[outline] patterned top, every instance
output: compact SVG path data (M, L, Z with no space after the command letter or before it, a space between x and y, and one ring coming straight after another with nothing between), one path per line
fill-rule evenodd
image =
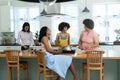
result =
M81 40L82 41L81 44L80 48L83 50L87 49L85 47L87 46L85 45L92 44L90 45L94 44L95 38L99 36L96 32L92 30L92 31L89 32L89 33L86 31L82 31L81 36L82 37ZM97 47L95 48L90 48L93 49L97 49Z
M30 33L21 31L18 33L18 37L17 42L21 45L26 45L33 46L34 44L33 36L32 32L28 32Z
M69 39L68 38L68 33L66 36L62 36L60 32L59 39L59 44L61 48L67 46L68 44Z

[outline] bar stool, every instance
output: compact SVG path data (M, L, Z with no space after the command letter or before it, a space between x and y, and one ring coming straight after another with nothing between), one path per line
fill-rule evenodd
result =
M87 63L83 63L83 69L82 76L82 80L84 80L84 78L87 71L87 80L90 80L90 70L99 70L100 72L100 80L104 80L104 69L103 56L104 51L98 50L88 50L85 52L87 56Z
M20 50L4 50L4 52L6 55L7 64L8 72L8 80L12 80L12 68L17 68L17 80L20 80L20 71L23 70L26 72L26 76L25 80L28 80L28 63L25 61L19 61L19 56Z
M46 67L46 64L45 53L41 51L36 51L38 62L38 80L40 80L40 73L43 73L43 77L44 79L42 80L47 80L48 77L49 79L52 80L52 77L58 76L55 72ZM63 80L61 78L58 80Z

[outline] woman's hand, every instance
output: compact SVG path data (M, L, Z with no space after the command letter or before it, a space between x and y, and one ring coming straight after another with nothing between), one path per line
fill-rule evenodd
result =
M62 54L62 50L57 50L58 55L59 54Z
M81 43L80 45L79 43L78 48L82 50L83 49Z
M87 45L86 44L85 49L87 49L87 50L92 48L92 46L91 45Z
M26 49L28 48L26 45L22 46Z

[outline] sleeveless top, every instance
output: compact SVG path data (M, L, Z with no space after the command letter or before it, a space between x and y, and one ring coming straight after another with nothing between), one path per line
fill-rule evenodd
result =
M66 36L62 36L60 32L59 38L59 42L60 48L64 47L68 45L68 39L69 41L68 36L68 32Z
M54 55L51 53L45 50L44 44L42 44L42 50L47 54L45 55L46 61L46 65L47 67L55 72L60 76L65 79L65 77L67 73L68 67L69 69L71 62L72 64L72 57L71 56L63 55ZM62 65L61 66L61 64L62 64Z

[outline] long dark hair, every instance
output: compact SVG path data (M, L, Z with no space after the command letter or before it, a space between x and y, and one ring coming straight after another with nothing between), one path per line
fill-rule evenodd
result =
M39 35L39 42L41 42L41 40L45 35L46 37L46 33L48 28L47 26L43 26L40 30Z
M25 22L22 27L22 31L26 32L25 31L25 27L28 26L29 28L27 32L30 32L30 24L27 22Z

